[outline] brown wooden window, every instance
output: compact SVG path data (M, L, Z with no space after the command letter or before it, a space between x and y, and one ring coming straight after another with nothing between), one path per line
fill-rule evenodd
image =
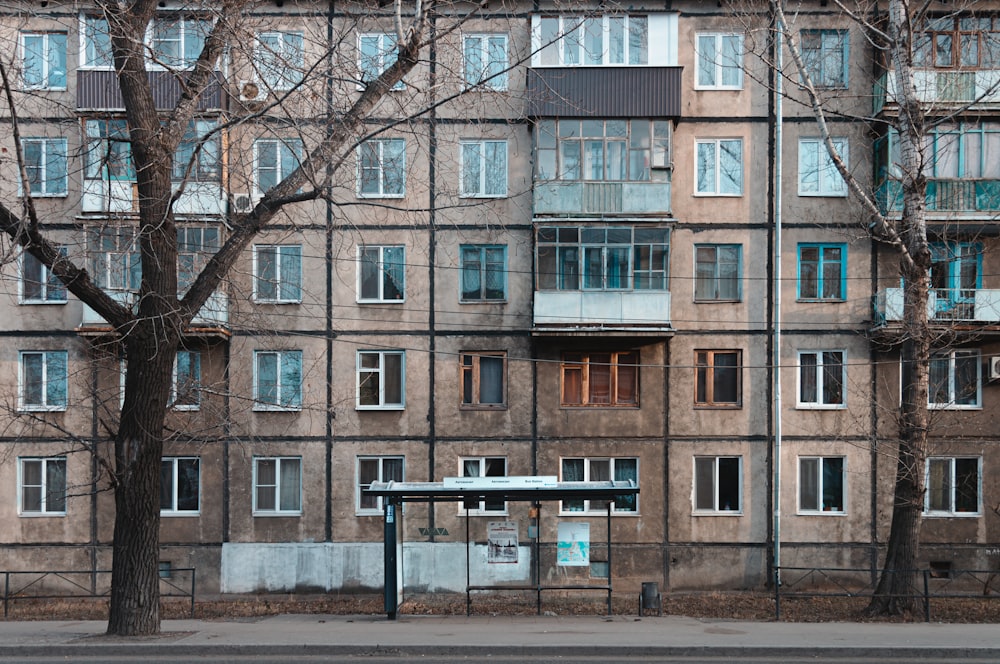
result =
M564 354L561 369L561 405L566 406L597 406L638 407L638 379L639 359L637 351L627 352L573 352Z
M465 408L506 408L506 352L463 352L460 357L462 399L461 406Z
M695 354L696 375L695 386L695 405L705 407L741 407L741 352L737 350L697 350Z

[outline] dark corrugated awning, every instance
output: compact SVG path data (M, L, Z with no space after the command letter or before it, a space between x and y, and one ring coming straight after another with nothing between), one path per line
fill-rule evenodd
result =
M640 489L633 480L593 482L540 482L532 487L519 480L540 478L488 478L492 485L459 484L440 482L374 482L364 491L369 494L394 498L399 502L408 502L434 500L457 501L472 499L502 498L508 500L532 500L601 499L612 500L618 496L637 495ZM458 478L464 480L486 478ZM505 484L502 480L512 480Z
M561 67L529 69L527 75L529 108L528 115L534 117L656 118L678 118L681 114L681 67Z

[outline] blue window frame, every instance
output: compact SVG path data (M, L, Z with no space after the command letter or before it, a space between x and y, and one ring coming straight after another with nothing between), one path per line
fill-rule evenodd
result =
M842 301L846 295L846 265L847 249L846 244L803 243L798 245L798 264L797 297L801 300L819 300Z
M931 269L931 285L935 300L935 313L936 317L974 319L974 310L975 291L981 287L981 276L982 244L976 243L947 242L949 243L931 243L932 262Z

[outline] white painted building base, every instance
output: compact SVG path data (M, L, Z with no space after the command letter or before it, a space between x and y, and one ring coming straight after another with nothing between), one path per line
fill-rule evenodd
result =
M220 591L226 594L276 592L349 592L379 590L383 589L383 545L379 543L225 543L222 548ZM466 543L445 543L415 542L403 544L403 574L402 583L404 592L464 592L466 588ZM530 546L519 546L518 563L495 564L487 562L487 546L473 544L470 549L469 582L473 585L523 584L530 582Z

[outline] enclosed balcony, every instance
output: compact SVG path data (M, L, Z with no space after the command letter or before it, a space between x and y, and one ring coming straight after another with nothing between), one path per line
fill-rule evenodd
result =
M192 320L190 324L185 330L186 334L194 336L219 336L228 338L230 334L228 326L228 301L226 295L219 293L213 293ZM90 307L85 304L82 307L81 323L76 332L83 336L104 336L110 333L111 329L108 322ZM131 291L115 291L108 294L114 299L134 310L137 303L138 293Z
M959 323L990 325L1000 325L1000 290L986 289L931 289L928 300L927 317L933 321L950 324ZM882 327L903 321L904 310L904 293L902 288L888 288L878 292L875 299L875 327Z
M991 214L1000 211L1000 178L996 179L930 179L927 183L925 198L927 211L930 216L938 216L942 213L981 217L985 212ZM888 214L901 213L903 208L902 186L898 180L886 180L879 186L877 194L882 211Z
M666 291L598 292L579 291L565 292L549 292L539 291L535 293L533 316L535 331L565 332L591 330L666 331L670 329L670 293Z

